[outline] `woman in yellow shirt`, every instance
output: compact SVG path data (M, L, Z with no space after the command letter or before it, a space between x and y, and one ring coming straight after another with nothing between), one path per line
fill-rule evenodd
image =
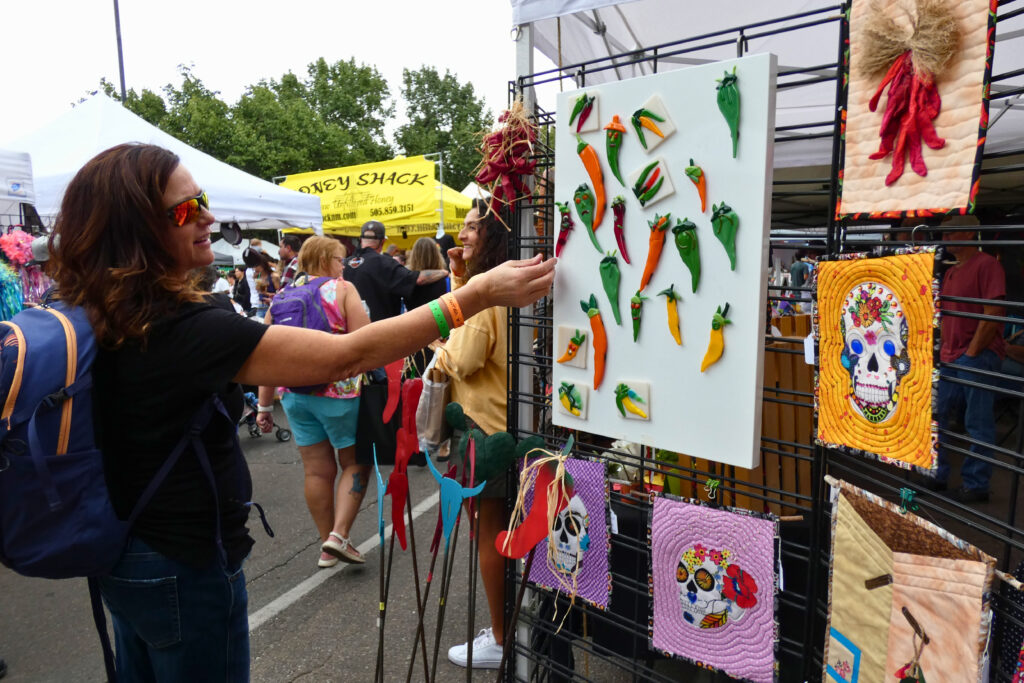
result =
M447 343L437 351L436 367L451 377L452 401L462 405L469 427L475 426L488 435L507 430L507 308L490 308L468 318L463 327L453 330ZM499 668L504 640L503 608L504 602L504 558L496 551L495 542L498 534L506 525L504 499L507 493L505 477L501 476L487 483L478 500L479 528L478 547L479 565L490 613L491 628L482 630L473 642L473 668ZM493 213L488 214L486 201L474 200L473 207L466 216L459 238L463 245L448 250L453 290L506 261L508 232ZM459 666L466 666L468 643L450 648L448 659ZM452 460L462 469L461 457L454 446L457 435L453 435Z

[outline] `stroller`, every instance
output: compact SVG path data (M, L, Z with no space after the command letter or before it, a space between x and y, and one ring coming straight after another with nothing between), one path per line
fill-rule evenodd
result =
M256 421L258 402L258 398L254 392L246 392L244 395L244 408L243 415L239 423L239 427L246 425L251 438L258 438L262 436L262 432ZM292 432L288 429L275 425L275 435L278 441L283 442L290 441L292 437Z

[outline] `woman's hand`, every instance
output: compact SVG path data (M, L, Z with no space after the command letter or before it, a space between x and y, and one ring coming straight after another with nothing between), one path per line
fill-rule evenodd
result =
M463 258L463 247L453 247L448 250L447 253L449 260L449 269L452 275L462 278L465 274L465 262Z
M551 257L544 262L539 254L531 259L508 261L482 274L475 276L467 286L478 287L485 307L494 306L522 307L533 303L549 292L554 278L554 270L557 259Z

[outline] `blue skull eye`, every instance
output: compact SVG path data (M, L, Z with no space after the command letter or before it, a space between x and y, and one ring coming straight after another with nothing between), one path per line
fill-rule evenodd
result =
M896 355L896 348L894 344L891 340L886 340L883 344L883 350L888 356L892 356Z
M861 355L864 349L863 345L861 341L854 339L850 345L851 349L855 355Z

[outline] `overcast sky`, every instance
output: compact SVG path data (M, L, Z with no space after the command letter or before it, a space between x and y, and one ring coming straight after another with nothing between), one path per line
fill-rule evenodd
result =
M403 68L418 69L422 64L450 70L462 81L470 81L496 114L506 106L507 81L515 77L515 45L511 37L511 8L508 0L445 0L438 2L399 0L305 2L257 0L179 0L172 2L119 0L126 83L128 88L159 90L166 83L180 84L178 64L192 64L193 73L230 105L235 102L247 86L262 78L278 78L289 70L304 77L306 65L322 56L329 62L352 58L375 67L387 80L397 99ZM66 112L74 102L99 87L100 77L119 84L113 0L29 0L0 3L5 68L1 77L4 105L0 110L0 146Z

